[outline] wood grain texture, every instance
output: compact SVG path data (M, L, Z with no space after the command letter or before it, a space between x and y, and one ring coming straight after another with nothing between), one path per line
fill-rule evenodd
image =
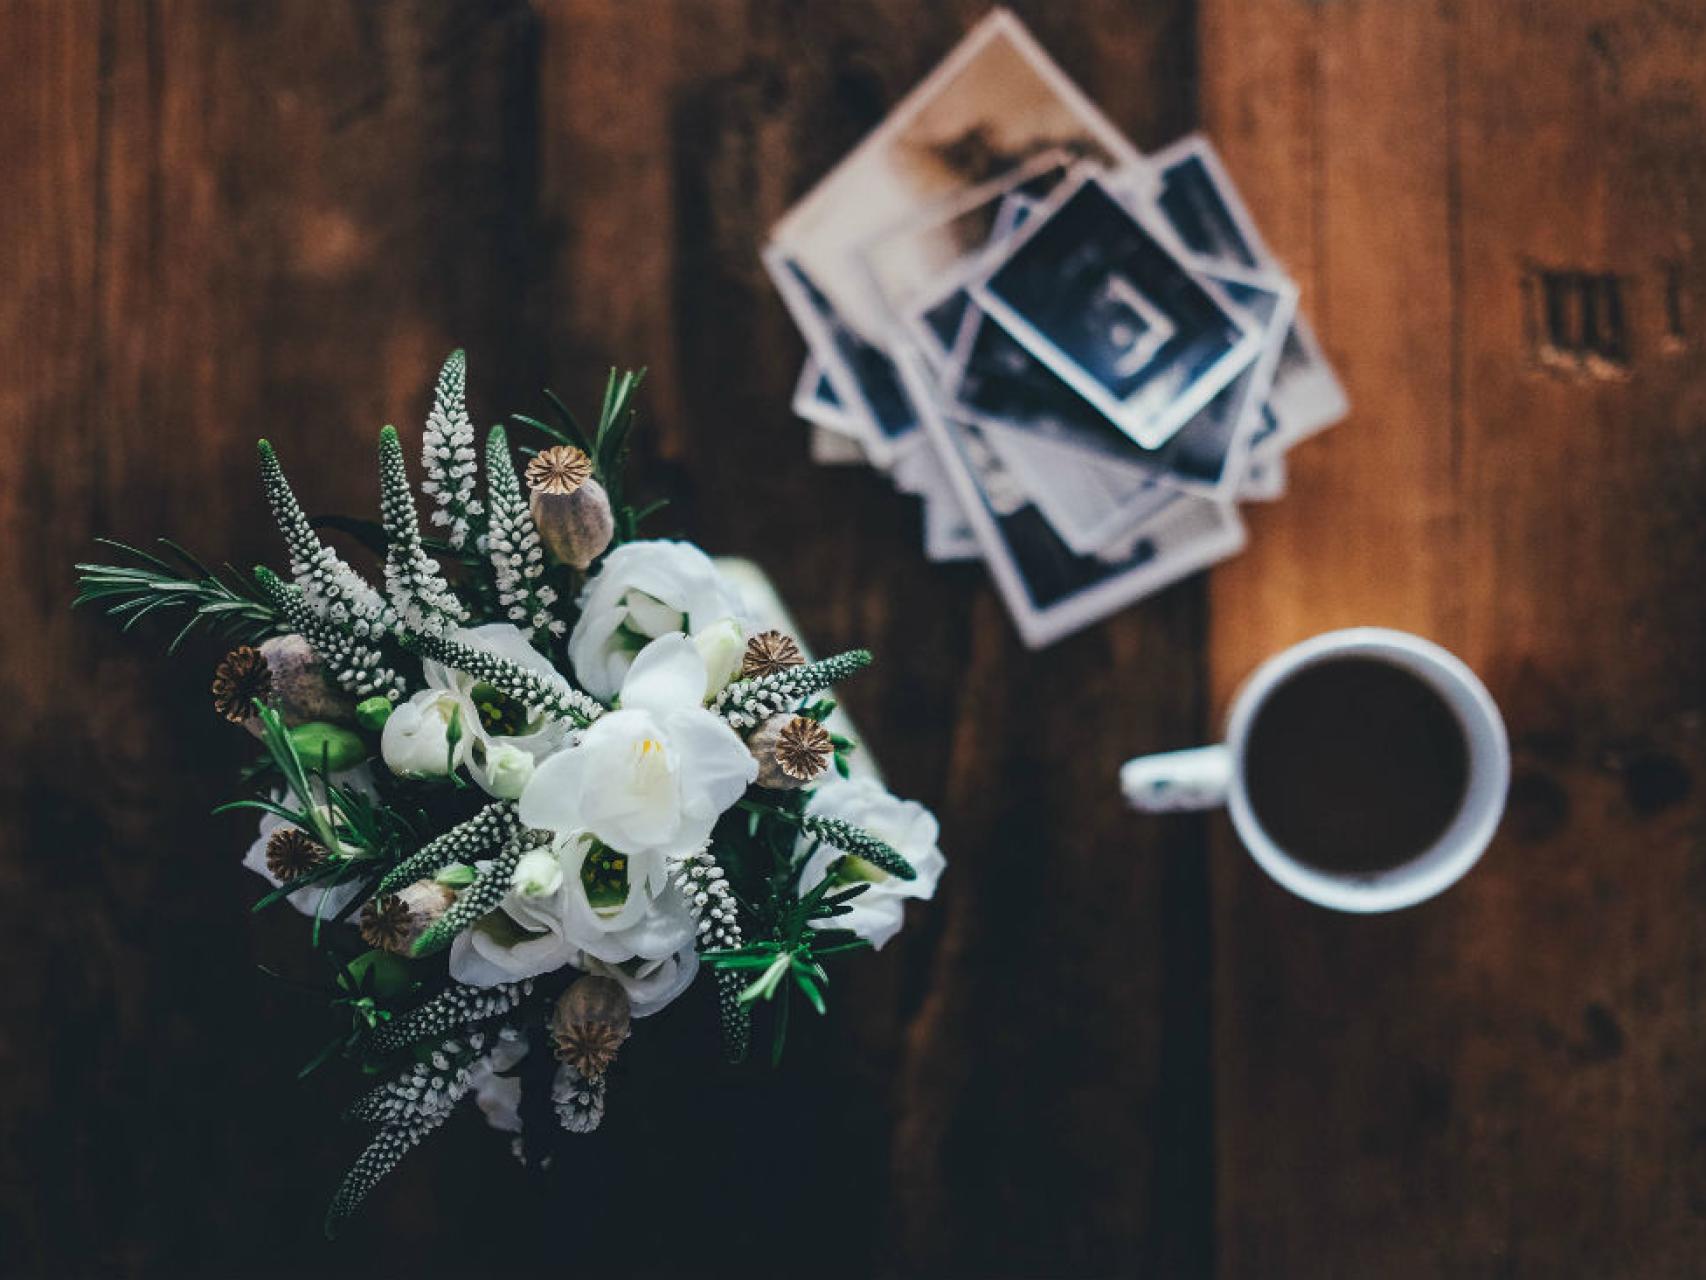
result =
M1186 0L1015 6L1069 73L1146 149L1204 120L1303 291L1356 406L1352 420L1293 455L1291 497L1255 514L1245 557L1040 655L1023 651L979 569L925 564L917 508L873 475L813 469L787 405L802 348L756 259L763 231L982 15L974 0L543 0L511 3L0 0L0 578L15 587L1 621L1 890L12 905L0 957L0 1275L885 1274L1104 1276L1689 1275L1706 1249L1706 966L1701 734L1703 537L1702 25L1681 4ZM64 606L91 537L172 534L213 555L277 558L252 473L252 438L272 437L317 510L368 510L376 427L417 435L436 361L454 344L469 347L476 419L535 404L547 384L586 404L613 363L650 365L637 484L673 500L662 528L765 563L817 648L868 644L880 657L846 700L893 783L939 810L952 865L939 896L882 954L842 967L832 1017L800 1031L778 1076L714 1066L710 1000L687 999L632 1042L607 1126L546 1179L527 1178L474 1115L462 1116L390 1181L346 1241L322 1245L317 1215L359 1136L334 1122L345 1089L292 1080L322 1030L315 1007L256 974L256 962L303 973L295 923L247 916L246 821L208 818L232 739L203 706L211 649L171 661ZM1112 783L1126 755L1197 741L1259 658L1314 631L1359 621L1405 626L1439 638L1480 668L1507 709L1519 759L1511 819L1482 869L1441 902L1388 920L1346 921L1295 903L1261 878L1216 823L1125 814ZM1544 302L1613 277L1628 350L1616 359L1560 351Z
M1701 771L1703 391L1695 306L1705 284L1700 17L1671 6L1636 3L1407 6L1204 0L1203 115L1279 252L1294 264L1356 405L1347 425L1293 455L1291 498L1254 519L1252 552L1213 582L1212 668L1217 708L1261 656L1322 628L1368 621L1415 629L1452 647L1484 674L1507 716L1517 759L1510 816L1480 869L1444 899L1394 919L1341 920L1286 899L1220 833L1215 862L1218 1235L1228 1275L1693 1275L1706 1244L1706 1183L1699 1077L1706 1027ZM1561 360L1547 350L1529 279L1540 271L1616 279L1628 335L1626 361Z

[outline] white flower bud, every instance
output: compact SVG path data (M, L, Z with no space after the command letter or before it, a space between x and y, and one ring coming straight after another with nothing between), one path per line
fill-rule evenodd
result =
M562 885L564 878L560 860L555 853L547 849L535 849L523 855L517 864L512 875L512 887L524 897L548 897L555 894Z
M483 771L483 786L490 794L500 799L515 799L519 797L534 774L536 762L529 752L506 742L495 742L485 748L485 763Z
M741 667L745 653L746 639L743 627L737 619L728 616L693 634L692 639L705 664L707 672L706 700L710 701L733 679Z

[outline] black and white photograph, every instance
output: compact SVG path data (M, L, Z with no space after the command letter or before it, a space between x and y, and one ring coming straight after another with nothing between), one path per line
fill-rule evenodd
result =
M1153 198L1178 238L1192 253L1213 264L1283 275L1283 269L1272 253L1214 147L1203 135L1189 135L1159 152L1151 159L1161 185ZM1269 392L1269 422L1257 431L1251 455L1273 460L1293 445L1343 418L1349 407L1344 391L1300 311L1286 334ZM1135 184L1129 198L1138 203L1148 198L1149 182Z
M953 194L895 226L886 228L854 251L887 313L889 325L905 324L908 317L930 313L964 281L974 276L977 264L987 256L998 255L1017 224L1016 211L1045 199L1072 173L1074 154L1053 148L1032 157L1007 172Z
M962 504L949 479L936 450L927 444L898 457L889 476L899 492L920 498L923 511L923 544L926 560L937 563L976 560L980 553Z
M1180 490L1153 476L1109 466L1090 454L1052 438L991 423L979 423L980 432L1012 472L1022 478L1027 493L1071 551L1081 555L1103 555L1133 529L1181 494Z
M1142 530L1133 534L1126 554L1114 563L1072 552L977 425L948 417L934 400L913 355L902 354L901 370L918 402L926 436L938 454L964 509L994 580L1027 647L1046 646L1190 574L1237 553L1245 543L1245 530L1232 506L1183 496L1170 500Z
M1259 411L1296 305L1296 288L1284 279L1225 270L1205 273L1262 325L1263 347L1257 358L1158 449L1145 450L1116 428L1001 328L974 315L968 322L969 340L949 386L955 403L975 420L1003 436L1023 433L1082 454L1089 463L1124 477L1129 493L1151 478L1201 496L1230 500L1238 487L1245 458L1261 421Z
M831 383L814 357L808 354L802 365L790 406L795 415L809 422L852 434L857 433L854 418L837 396Z
M1065 75L1011 12L997 8L975 26L934 71L893 109L874 132L810 189L772 228L764 260L782 296L843 399L853 408L865 403L873 420L867 442L877 466L890 462L896 439L913 425L885 419L886 375L865 353L884 347L890 318L856 250L877 235L904 224L944 200L1050 152L1063 152L1106 167L1136 166L1140 158L1135 148ZM835 342L822 332L821 314L827 307L846 336ZM798 286L802 275L823 301L814 301Z
M1278 501L1286 495L1288 482L1285 457L1281 454L1265 460L1252 457L1247 464L1243 478L1238 487L1236 497L1238 502L1265 503Z
M1203 272L1218 283L1227 296L1259 322L1263 341L1259 355L1170 439L1144 459L1158 474L1187 491L1208 497L1229 498L1237 490L1254 437L1262 420L1261 409L1269 398L1275 370L1296 312L1297 289L1288 279L1257 273L1237 273L1226 269Z
M986 244L977 252L966 255L956 267L932 279L921 293L922 298L903 315L901 339L911 338L941 379L952 382L982 311L972 302L970 285L988 270L990 264L1000 261L1012 243L1014 233L1039 205L1039 199L1014 189L1002 194Z
M1150 162L1161 186L1153 199L1183 245L1194 254L1211 261L1250 270L1273 269L1274 259L1211 143L1200 134L1190 135L1154 154Z
M1292 446L1343 419L1349 413L1349 401L1340 382L1307 321L1300 313L1294 318L1283 343L1268 395L1273 430L1259 433L1251 456L1266 460L1279 457Z
M1158 447L1253 360L1260 345L1259 327L1211 282L1193 274L1172 247L1165 227L1119 202L1095 174L1086 174L1026 221L1005 259L972 289L974 299L997 322L1126 433L1146 448Z
M1091 556L1167 496L1153 471L1132 461L1139 448L1003 330L975 308L969 312L944 394L953 415L977 424L1016 471L1024 475L1031 495L1070 549Z
M861 433L861 441L874 464L886 468L900 449L916 442L917 418L890 356L880 347L864 339L844 321L836 307L797 262L771 248L764 257L783 295L797 300L796 321L813 337L812 353L830 379L835 396ZM840 370L850 383L836 382L833 371Z

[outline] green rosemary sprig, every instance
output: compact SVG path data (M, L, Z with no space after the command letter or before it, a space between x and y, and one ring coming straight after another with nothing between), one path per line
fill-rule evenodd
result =
M707 952L703 957L720 979L741 982L737 1003L749 1007L758 1000L773 1002L781 995L772 1024L771 1065L779 1065L786 1042L791 992L797 989L820 1016L828 1012L824 994L830 979L821 962L827 956L868 947L870 943L846 930L820 927L816 922L835 918L850 911L849 901L870 889L868 884L838 886L827 876L817 886L783 910L774 935L743 946Z
M125 632L149 615L163 610L188 609L191 615L166 647L173 654L197 627L253 643L281 629L277 611L252 582L227 565L222 574L205 566L198 558L171 539L158 539L170 556L169 560L113 539L99 538L95 541L137 560L138 564L79 563L75 567L80 587L72 605L99 604L109 616L122 619Z

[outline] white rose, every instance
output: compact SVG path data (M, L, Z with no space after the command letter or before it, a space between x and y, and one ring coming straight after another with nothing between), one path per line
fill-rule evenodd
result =
M586 956L614 965L636 960L659 960L692 943L696 924L684 899L674 886L635 871L636 858L604 845L587 832L559 835L552 846L561 860L564 882L555 906L563 936Z
M463 733L453 745L451 738L451 724L459 721L459 704L454 696L436 688L418 692L407 702L396 707L386 721L381 736L381 754L387 766L398 776L410 778L433 778L446 776L463 762L468 750L468 739Z
M807 802L808 813L842 820L866 830L894 848L916 869L917 877L909 882L888 874L861 859L846 856L839 850L820 844L804 865L800 885L802 895L814 888L828 875L848 884L867 882L872 887L848 902L849 914L813 923L821 927L848 929L880 949L903 925L905 899L931 899L947 861L937 846L939 831L935 817L922 804L898 799L871 779L837 780L821 786ZM802 838L797 848L803 855L812 842Z
M745 611L739 594L700 549L686 542L642 541L625 544L610 553L584 590L579 602L581 613L569 640L569 654L577 681L591 695L607 702L617 693L637 653L653 639L679 631L693 636L731 618L744 626Z

